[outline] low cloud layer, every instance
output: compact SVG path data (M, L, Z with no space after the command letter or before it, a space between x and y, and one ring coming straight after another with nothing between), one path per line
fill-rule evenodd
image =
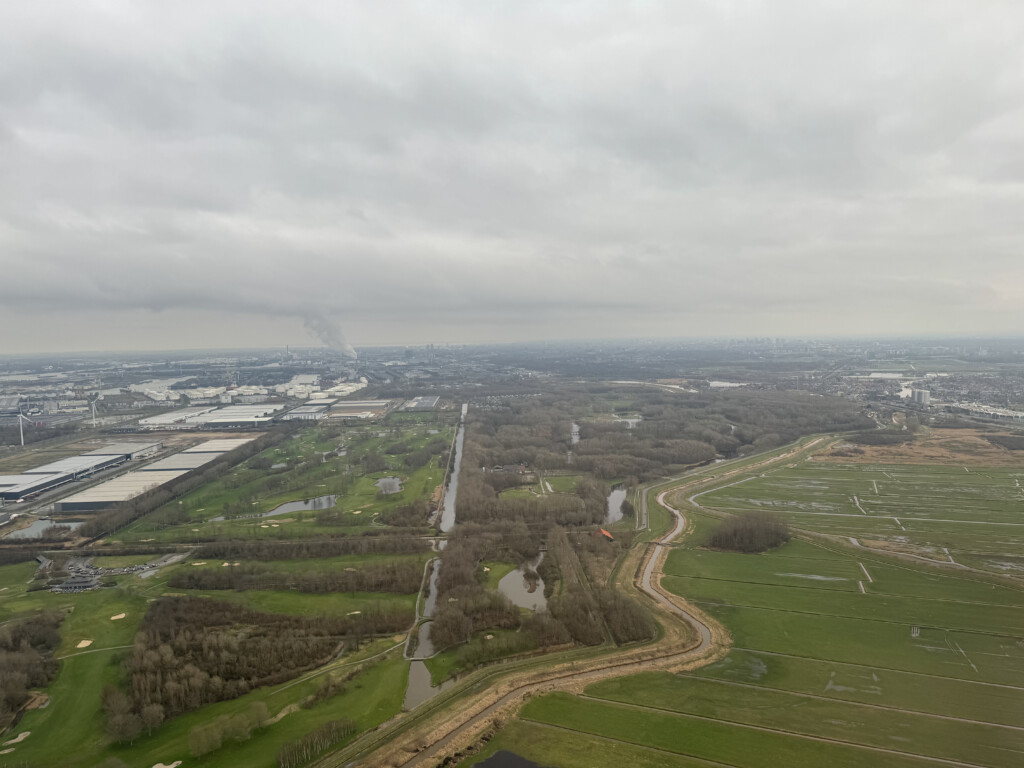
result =
M457 3L70 3L11 5L0 15L0 351L330 343L398 343L634 336L931 334L1019 333L1024 326L1024 185L1024 11L1018 3Z

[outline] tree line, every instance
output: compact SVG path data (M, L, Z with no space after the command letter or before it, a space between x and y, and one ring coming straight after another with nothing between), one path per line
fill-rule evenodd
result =
M258 565L249 565L238 567L177 570L169 579L168 586L178 589L224 590L293 590L308 593L349 592L382 592L408 594L417 592L421 584L423 568L419 562L408 560L366 564L357 569L318 570L298 572L285 572Z

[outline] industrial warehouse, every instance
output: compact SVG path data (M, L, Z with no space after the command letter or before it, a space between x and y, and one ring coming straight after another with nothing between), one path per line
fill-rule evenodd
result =
M252 441L255 437L210 440L188 449L112 479L55 503L54 510L56 514L104 510L126 502L208 464L230 451Z
M27 470L20 474L0 476L0 499L7 501L21 501L71 482L87 478L99 472L119 465L133 459L150 455L158 450L162 444L156 443L119 443L94 450L78 456L65 458Z

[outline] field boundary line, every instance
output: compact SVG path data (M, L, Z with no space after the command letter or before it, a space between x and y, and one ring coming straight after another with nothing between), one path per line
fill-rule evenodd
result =
M1024 686L1018 686L947 676L883 666L862 664L853 662L807 656L734 646L733 649L750 653L790 658L856 667L864 669L874 669L943 680L954 682L995 687L1024 692Z
M936 757L903 751L820 736L816 736L779 728L774 728L718 718L679 712L658 707L620 702L613 702L579 694L579 698L588 699L606 704L643 711L661 712L668 715L718 723L733 727L743 728L763 732L787 735L795 738L851 747L880 753L920 759L963 768L990 768L990 766L959 761L949 758Z
M600 740L625 745L633 748L650 751L660 754L670 755L696 761L711 766L717 766L723 768L742 768L734 764L722 762L700 757L686 753L676 752L658 747L630 742L625 740L579 730L568 727L527 718L519 718L523 721L535 726L559 731L591 737Z
M722 685L778 692L791 695L885 711L894 711L958 722L1001 728L1024 731L1024 726L997 723L929 712L901 707L890 706L826 696L822 695L748 683L705 677L685 672L679 672L675 676L696 680L709 682ZM601 698L594 696L589 696L589 698ZM606 701L618 701L612 699Z

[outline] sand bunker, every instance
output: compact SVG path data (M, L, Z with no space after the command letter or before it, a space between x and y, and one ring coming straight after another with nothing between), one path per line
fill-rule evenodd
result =
M15 751L13 747L2 750L0 750L0 755L11 753Z
M270 527L270 526L266 524L263 524L259 526L262 527L260 528L266 529Z
M25 731L20 734L16 737L3 743L5 747L7 746L20 743L22 741L30 735L31 731Z
M161 762L154 765L153 768L178 768L182 763L181 759L170 764L166 764Z
M352 512L354 515L358 515L362 513L362 510L356 510Z
M197 566L201 566L206 565L206 564L205 560L204 562L196 562L192 564L194 567Z
M111 620L114 621L123 619L126 617L126 613L121 613L111 617Z
M91 640L83 640L79 642L76 646L78 649L85 648L91 645L95 641Z

